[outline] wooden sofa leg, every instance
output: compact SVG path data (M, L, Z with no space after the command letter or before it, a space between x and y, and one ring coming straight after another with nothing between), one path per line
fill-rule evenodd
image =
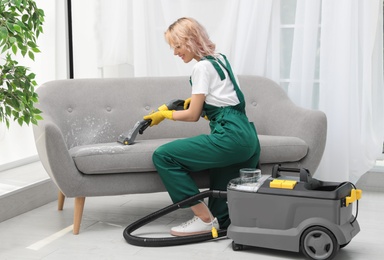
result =
M60 191L58 193L58 210L61 211L63 210L64 203L65 199L65 195Z
M74 236L75 235L79 234L81 221L82 219L83 212L85 201L85 197L77 197L75 198L74 213L73 232Z

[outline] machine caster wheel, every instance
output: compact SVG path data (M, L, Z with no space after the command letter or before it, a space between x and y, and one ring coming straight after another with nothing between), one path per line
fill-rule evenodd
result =
M346 244L340 245L340 249L341 249L347 246L350 242L351 241L347 242Z
M236 244L233 240L232 243L232 247L233 251L239 251L244 249L244 246L240 244Z
M332 259L337 253L340 247L335 237L332 232L325 228L318 226L308 228L302 235L300 242L300 248L303 254L310 259L321 260Z

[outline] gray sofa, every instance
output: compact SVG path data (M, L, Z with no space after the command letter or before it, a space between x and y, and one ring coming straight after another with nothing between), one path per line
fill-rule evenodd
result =
M52 81L44 84L37 89L40 99L38 106L43 112L43 120L33 127L37 150L41 161L47 172L59 189L59 209L63 209L64 197L75 197L74 235L79 233L85 197L157 192L165 190L151 160L152 153L159 146L176 138L183 138L209 132L209 123L204 118L195 123L190 123L165 120L160 125L146 129L143 135L138 135L135 144L126 146L116 142L118 136L129 129L144 116L162 104L173 99L184 99L190 97L189 77L144 77L140 78L110 79L84 79ZM327 126L326 116L323 112L305 109L295 106L280 87L274 82L266 78L255 76L239 76L239 80L247 102L246 108L249 119L255 123L261 144L261 169L263 174L271 174L272 166L279 163L287 167L305 167L313 174L319 165L325 147ZM202 189L209 186L207 172L191 173Z

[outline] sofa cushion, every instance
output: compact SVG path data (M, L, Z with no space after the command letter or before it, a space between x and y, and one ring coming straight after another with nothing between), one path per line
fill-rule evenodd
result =
M259 139L261 147L260 164L276 163L291 162L295 162L300 160L306 156L308 152L308 146L305 141L301 139L296 137L284 136L259 135Z
M141 140L132 145L123 145L117 142L109 143L105 143L77 146L69 150L71 156L72 156L79 171L85 174L104 174L119 173L156 171L152 161L152 155L156 148L175 139L170 138L164 139ZM303 140L295 137L273 136L259 135L261 147L261 152L260 163L275 163L299 161L307 154L308 146Z
M145 172L156 171L156 170L152 162L152 155L156 148L175 139L163 139L143 140L137 141L132 145L124 145L117 142L93 144L87 145L77 146L69 150L70 155L72 156L79 171L86 174L102 174L113 173L136 172Z

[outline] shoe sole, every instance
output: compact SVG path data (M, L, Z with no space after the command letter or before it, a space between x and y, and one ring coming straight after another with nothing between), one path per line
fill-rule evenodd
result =
M211 230L204 231L192 232L184 232L172 231L171 229L170 233L171 235L176 236L189 236L203 234L211 233Z

